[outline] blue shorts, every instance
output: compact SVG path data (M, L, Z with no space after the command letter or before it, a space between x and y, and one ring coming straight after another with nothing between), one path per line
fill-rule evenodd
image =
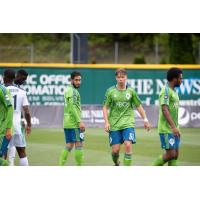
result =
M176 136L173 136L175 135L171 133L167 134L163 134L161 133L159 134L160 136L161 148L164 149L178 149L180 144L180 138Z
M82 141L84 141L84 133L79 130L81 129L77 128L75 129L64 129L66 143L84 142Z
M128 128L124 129L115 131L111 131L109 132L109 136L110 146L117 144L121 144L125 142L123 141L131 141L132 143L136 143L135 129L133 128Z
M9 140L4 136L0 136L0 157L6 156L7 152L7 148L10 141L11 140Z

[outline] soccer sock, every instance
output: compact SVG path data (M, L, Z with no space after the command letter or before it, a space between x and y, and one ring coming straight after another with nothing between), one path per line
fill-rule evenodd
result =
M15 157L16 149L15 147L10 147L8 151L8 154L9 166L14 166L14 161Z
M29 165L27 157L23 157L25 158L20 158L19 163L20 166L28 166Z
M119 165L119 153L112 153L112 159L115 164L115 165Z
M62 151L60 155L59 164L60 166L64 166L67 160L69 152L72 150L67 147L65 147Z
M75 158L77 166L81 166L82 165L84 160L83 159L83 151L81 146L77 146L76 148L75 146Z
M132 155L130 154L125 153L124 158L124 166L131 166L132 162Z
M173 159L173 160L168 161L168 166L178 166L177 159Z
M0 157L0 166L8 166L8 161Z
M153 166L162 166L167 162L163 160L163 156L161 155L153 162Z

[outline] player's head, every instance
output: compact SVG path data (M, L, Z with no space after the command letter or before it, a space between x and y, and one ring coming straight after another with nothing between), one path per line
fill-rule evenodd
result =
M120 68L116 70L115 75L117 82L119 85L123 85L126 84L127 78L127 73L125 69L121 68Z
M180 87L180 86L182 82L182 70L178 68L170 68L167 73L167 79L169 82L173 82L174 83L174 87Z
M81 84L81 73L76 71L75 71L71 73L71 83L74 87L75 88L79 88Z
M18 85L20 85L24 84L27 79L28 75L28 74L25 70L21 69L23 70L18 70L16 76L14 83Z
M12 69L6 69L4 72L4 78L3 79L5 84L12 84L15 78L15 71Z

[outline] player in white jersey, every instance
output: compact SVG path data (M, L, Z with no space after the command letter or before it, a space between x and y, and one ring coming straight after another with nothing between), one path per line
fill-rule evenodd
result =
M24 166L28 166L28 160L26 154L25 148L26 146L25 135L23 131L22 130L21 120L22 112L24 112L25 118L27 122L26 133L30 135L31 129L31 118L29 110L29 103L27 98L26 91L21 88L18 86L13 84L13 80L7 79L7 74L12 70L6 70L4 73L4 82L5 86L9 89L11 94L13 98L13 105L14 109L13 124L14 129L13 133L14 133L12 138L9 144L9 148L8 155L9 165L14 165L15 151L15 147L17 151L20 159L19 161L19 165ZM18 80L18 82L19 86L21 82L19 80L24 79L26 79L28 74L24 70L19 70L15 79L16 81ZM26 73L26 78L22 77L24 75L20 72L24 72L25 75Z

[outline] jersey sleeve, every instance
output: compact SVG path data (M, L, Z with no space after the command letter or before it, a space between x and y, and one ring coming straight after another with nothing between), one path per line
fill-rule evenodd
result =
M107 90L104 98L103 105L104 106L108 106L109 107L110 106L112 101L111 100L110 90Z
M26 93L24 93L22 105L25 106L29 106L28 98L27 97Z
M12 106L11 100L12 100L11 94L10 94L9 90L8 90L5 88L0 88L0 98L3 105L4 106L7 108Z
M6 128L12 128L13 120L13 107L11 102L11 98L12 98L10 93L9 90L8 90L5 88L0 88L0 98L2 105L6 108L7 116L6 123L7 121Z
M135 91L133 89L132 103L137 107L141 105L141 101L139 97Z
M161 92L159 97L160 101L160 105L169 105L169 90L166 86Z

